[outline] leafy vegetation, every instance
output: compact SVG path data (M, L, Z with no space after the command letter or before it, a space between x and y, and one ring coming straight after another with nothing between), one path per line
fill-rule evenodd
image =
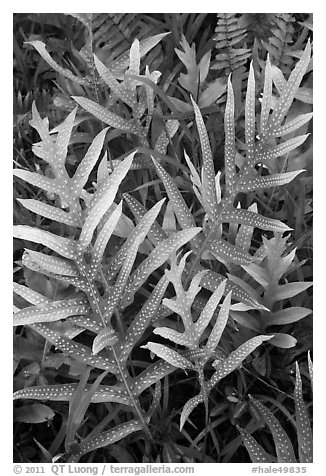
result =
M78 14L14 14L14 339L15 461L20 462L255 462L312 462L312 315L312 17L308 14L258 14L232 14Z

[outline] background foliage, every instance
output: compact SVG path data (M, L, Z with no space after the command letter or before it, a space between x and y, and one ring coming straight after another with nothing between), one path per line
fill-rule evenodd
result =
M312 39L312 14L185 14L14 14L14 307L14 461L19 462L77 461L86 462L312 462Z

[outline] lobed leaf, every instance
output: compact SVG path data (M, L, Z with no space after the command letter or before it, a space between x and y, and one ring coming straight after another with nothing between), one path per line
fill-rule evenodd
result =
M216 349L218 345L228 320L230 307L231 303L231 296L232 292L229 292L225 298L223 304L222 304L217 318L204 349L211 353Z

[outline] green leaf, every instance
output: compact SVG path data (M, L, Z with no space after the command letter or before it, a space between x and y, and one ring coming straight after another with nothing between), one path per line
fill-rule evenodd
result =
M293 337L287 334L281 333L275 333L273 338L270 340L270 344L271 344L277 347L286 349L295 347L297 343L297 340Z
M255 154L255 163L261 162L264 164L269 165L270 161L287 154L293 150L301 145L308 138L308 134L300 135L280 143L274 147L270 147L266 150L262 150L258 147Z
M292 444L288 436L278 421L269 409L264 406L263 404L256 400L251 397L250 399L251 403L263 418L265 422L268 426L272 434L275 445L277 457L277 461L280 463L296 463L295 457Z
M60 194L61 187L52 179L44 176L38 173L32 172L25 170L18 169L14 169L13 174L17 177L35 186L52 194ZM32 199L24 199L24 204L29 200L29 204Z
M303 399L302 390L302 385L299 367L298 363L296 361L296 381L294 394L295 404L295 409L297 429L299 456L300 463L313 463L313 440L309 417L307 411L306 406Z

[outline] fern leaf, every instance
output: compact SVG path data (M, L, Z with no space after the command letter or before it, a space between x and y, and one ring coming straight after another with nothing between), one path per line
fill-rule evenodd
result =
M185 404L181 413L180 420L180 431L181 431L191 412L197 407L199 403L204 402L204 398L203 398L202 394L199 394L194 397L188 400L186 404Z
M159 360L159 361L152 364L147 367L147 369L142 372L134 379L133 388L133 392L135 395L139 395L145 390L152 385L155 384L167 375L168 375L177 369L174 366L163 360Z
M49 303L52 301L51 300L39 293L27 287L14 282L13 285L13 291L18 295L28 302L36 306L43 304Z
M292 230L287 225L278 220L270 218L265 217L256 213L247 210L237 209L233 209L233 210L225 212L223 216L223 222L233 223L237 223L248 226L248 227L257 228L264 230L268 230L276 232L283 232Z
M21 310L14 314L14 320L13 325L15 326L20 325L33 324L37 322L51 322L66 318L67 316L82 314L88 314L90 310L87 299L72 299L71 300L55 301L50 304L47 304L44 308L38 307L29 307Z
M234 101L234 96L233 89L230 76L229 75L228 82L227 95L227 99L224 118L225 142L224 154L225 156L225 171L226 191L227 195L231 193L234 187L235 175L235 159L236 155L235 140L235 129L234 114L235 110Z
M147 211L145 207L139 202L135 198L128 194L124 194L123 196L136 219L138 222L145 215ZM150 231L148 234L148 238L151 240L152 244L156 246L162 241L167 238L167 235L162 228L158 223L154 222Z
M87 209L87 215L79 239L79 245L81 249L85 249L91 241L93 233L100 220L104 214L112 204L120 184L127 173L131 165L133 159L134 153L132 153L121 162L101 185L95 193Z
M226 325L228 320L230 307L231 303L231 292L226 296L222 305L221 306L220 311L217 318L204 349L211 353L215 350L219 343L221 337Z
M194 109L196 122L200 140L203 160L202 167L202 194L205 210L210 220L214 221L216 219L218 206L215 179L215 175L213 159L207 132L203 120L200 110L194 101L191 96L192 105Z
M136 242L140 244L145 238L147 234L149 234L151 229L156 225L155 221L159 213L163 203L165 199L160 200L151 210L146 212L128 237L128 238L112 261L109 269L107 275L107 279L110 280L114 277L116 273L128 255L132 244Z
M258 176L250 178L245 182L239 185L238 190L240 192L244 192L255 191L261 189L272 187L281 186L290 182L298 175L305 170L297 170L297 171L282 173L278 173L265 176L262 177Z
M108 359L99 355L93 356L89 348L72 340L53 330L43 323L32 324L33 329L58 348L64 353L76 359L76 360L96 368L99 368L103 370L108 370L116 375L119 372L117 367Z
M225 278L210 297L195 324L195 330L196 334L200 337L208 325L211 320L216 308L220 301L224 293L227 280Z
M293 132L301 127L305 124L310 121L313 116L313 113L304 113L306 114L301 114L299 115L295 118L286 122L278 128L274 129L273 136L276 137L281 137L285 135L287 135Z
M32 172L25 170L15 169L13 172L15 176L35 186L52 194L56 193L59 194L61 189L55 182L54 180L44 176L38 173ZM27 199L24 200L27 202Z
M122 212L122 200L112 213L101 229L97 237L92 250L92 259L90 269L90 280L95 279L99 269L107 243L112 235L117 224L121 216Z
M294 283L289 283L282 285L277 286L270 294L270 299L274 302L279 301L290 298L308 289L314 283L310 282L292 282Z
M259 308L260 304L251 297L245 290L228 279L226 285L224 293L228 293L228 292L232 291L232 297L240 302L246 303L249 306L253 306L253 308ZM201 281L201 285L210 291L214 292L221 283L225 280L225 276L219 274L213 271L208 271L203 277Z
M313 454L312 435L309 418L303 398L302 391L302 385L299 367L296 361L296 381L294 394L295 404L295 409L297 429L298 441L299 455L299 459L301 463L313 463Z
M154 270L161 266L170 256L175 251L193 238L197 234L201 231L202 228L196 227L194 228L190 228L186 230L182 230L174 234L160 243L140 265L130 278L130 282L125 292L123 307L130 303L135 293L142 284Z
M79 198L83 189L83 188L86 183L90 173L92 170L100 155L108 128L105 128L94 138L83 159L79 164L75 173L71 180L70 190L73 197Z
M17 199L23 206L32 212L47 218L51 220L71 226L76 226L76 227L80 226L80 222L78 218L69 213L65 211L52 206L34 199Z
M112 346L118 342L118 338L116 333L112 327L104 327L100 332L95 338L93 342L92 349L93 356L97 354L107 346Z
M269 124L269 128L272 132L276 127L279 127L281 123L288 111L292 103L296 93L298 89L309 64L311 53L311 48L309 40L305 49L299 61L292 72L282 91L276 107L271 115Z
M124 342L122 344L122 350L119 358L122 360L126 360L133 348L144 332L155 315L168 285L168 281L165 275L163 275L155 287L150 296L130 325L126 334Z
M248 264L253 261L253 257L247 253L233 245L224 240L220 239L214 239L214 241L209 245L209 249L212 254L222 261L227 263L244 264Z
M262 404L256 400L255 401L251 396L250 400L255 409L257 409L270 429L274 440L276 451L277 457L277 461L281 463L296 463L293 447L290 439L271 411Z
M267 57L265 68L264 86L263 91L263 95L261 103L260 129L261 137L265 137L268 127L269 114L271 109L272 103L272 72L270 58L268 54Z
M301 307L292 307L288 308L275 312L271 313L265 317L267 325L283 325L295 322L302 319L308 315L312 312L310 309Z
M228 355L222 362L216 361L212 365L216 367L216 371L212 376L207 385L209 390L219 382L219 381L238 367L249 354L265 341L269 340L274 336L260 335L250 339Z
M76 254L75 249L74 242L72 239L66 238L61 237L47 231L39 229L25 225L15 225L14 228L14 237L36 243L41 244L51 249L59 254L64 257L70 259L74 259Z
M127 423L122 423L113 428L101 433L98 435L90 439L86 438L80 445L78 453L74 456L74 460L77 461L83 455L98 448L101 448L106 446L117 442L124 438L130 434L143 429L143 424L140 420L136 419L126 422Z
M249 454L250 458L253 463L273 463L274 461L271 455L269 455L245 429L243 429L237 425L237 428L241 435L244 444Z
M97 118L101 121L116 129L126 132L137 134L140 132L139 127L132 121L124 119L116 114L110 111L106 108L100 105L93 101L83 97L72 96L73 99L84 109Z
M255 122L255 83L253 66L251 61L248 79L246 98L245 105L245 131L246 153L246 163L250 164L254 161L255 141L256 131Z
M39 53L46 62L56 71L63 76L79 84L87 86L91 86L92 84L90 80L86 78L81 78L72 74L70 70L62 67L57 63L53 59L50 55L46 50L44 43L38 40L26 42L25 43L33 46Z
M28 254L31 260L33 261L38 265L45 270L55 274L62 274L62 275L78 277L79 276L78 269L72 261L59 258L55 256L48 255L38 252L30 250L26 250L23 254Z
M156 160L152 157L154 163L157 170L158 174L163 182L168 195L169 199L172 204L175 214L182 229L185 229L195 227L195 223L193 217L184 200L180 192L175 184L169 175L164 169Z
M193 369L194 367L192 363L189 360L182 356L177 352L161 344L151 342L141 347L149 350L166 361L171 365L177 368L186 369Z
M260 162L269 166L269 162L276 158L287 154L293 150L301 145L307 138L309 134L304 135L300 135L279 144L275 146L262 151L258 151L255 155L255 161L256 163Z
M47 385L27 387L13 393L13 400L22 399L47 400L56 401L70 401L77 387L76 383L71 384L53 385ZM92 396L91 401L93 403L99 403L110 402L121 403L125 405L130 405L130 399L125 391L115 386L100 385L97 390ZM87 392L91 387L89 384L85 386L84 391Z

